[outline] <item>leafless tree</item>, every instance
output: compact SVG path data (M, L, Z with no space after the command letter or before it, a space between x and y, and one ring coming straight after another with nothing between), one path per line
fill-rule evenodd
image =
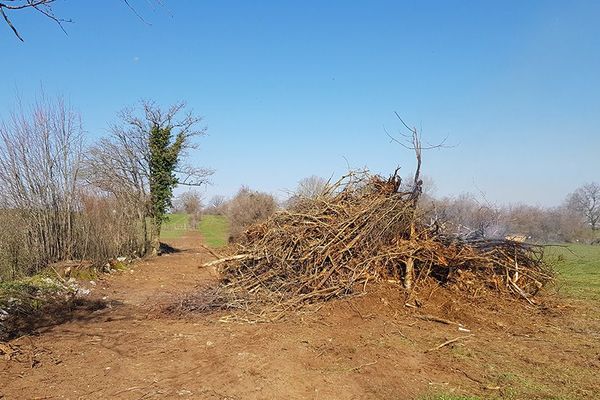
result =
M222 195L214 195L209 201L207 206L204 210L205 213L210 214L218 215L222 215L226 213L227 199Z
M160 221L151 221L148 226L148 218L152 219L150 178L151 174L150 166L151 152L149 144L150 133L153 128L167 128L182 139L181 151L175 171L179 185L198 186L205 184L213 171L209 169L195 167L184 163L189 151L198 148L194 138L206 135L205 129L198 126L202 119L185 109L185 103L179 102L165 109L150 101L142 101L139 108L128 108L119 113L119 122L112 125L110 137L101 139L96 145L91 148L87 159L86 178L90 184L112 194L128 206L137 216L148 242L154 251L158 251L158 241L160 233Z
M541 242L571 242L577 240L585 240L589 239L590 233L583 222L581 217L574 211L566 207L545 208L537 206L519 204L510 206L502 211L502 219L508 233L525 235L531 240Z
M301 179L298 183L295 193L298 196L306 198L315 198L322 194L327 184L327 180L321 177L314 175Z
M72 110L62 99L50 100L43 98L28 110L19 103L16 110L0 126L0 190L3 210L23 223L23 236L29 249L35 256L32 269L50 262L71 258L75 252L75 214L78 209L78 182L82 166L83 152L83 131L79 115Z
M189 214L199 214L202 209L202 196L198 192L193 190L189 190L180 194L177 198L177 210Z
M567 197L567 204L569 208L581 214L593 231L598 230L600 223L600 184L593 182L584 185L578 188Z
M471 238L496 237L500 237L504 235L505 231L505 226L500 222L501 213L500 209L484 200L479 200L470 193L464 193L456 197L433 200L433 216L439 226L449 233Z
M291 209L300 205L303 200L308 200L315 199L326 190L328 181L323 178L314 175L304 178L299 181L295 191L291 193L290 197L284 202L284 207Z
M422 156L423 147L420 132L414 127L410 127L400 116L397 112L395 114L402 125L409 133L400 132L397 137L386 132L391 141L396 143L405 148L414 151L416 162L415 172L410 187L410 191L412 207L412 215L410 227L410 235L411 239L416 233L415 222L415 216L420 197L422 193L422 188L423 182L421 178ZM408 290L412 290L414 278L414 259L412 256L407 259L405 267L404 287ZM397 174L399 169L394 173ZM425 149L430 148L425 146Z
M177 210L184 213L188 215L188 224L190 229L196 229L197 225L200 220L202 209L202 196L198 192L193 190L189 190L180 194L177 199Z
M238 192L229 202L227 206L227 214L230 224L230 240L235 240L239 239L247 228L251 225L264 220L271 216L277 209L277 203L274 197L269 194L252 190L244 186Z

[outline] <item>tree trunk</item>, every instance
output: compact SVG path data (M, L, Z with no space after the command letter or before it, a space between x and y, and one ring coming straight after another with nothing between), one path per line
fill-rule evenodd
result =
M153 217L151 224L151 235L150 242L151 252L152 256L158 256L160 253L160 238L161 224L156 217Z
M405 264L406 268L404 280L404 286L406 290L411 291L413 286L414 276L414 259L411 255L407 260ZM412 240L415 234L415 229L414 218L410 225L410 233L409 240Z

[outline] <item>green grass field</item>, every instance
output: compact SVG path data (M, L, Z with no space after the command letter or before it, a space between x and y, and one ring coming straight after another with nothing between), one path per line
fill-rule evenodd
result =
M560 295L576 299L583 300L587 303L600 304L600 265L600 245L569 244L565 245L548 246L545 251L546 258L553 266L557 273L557 283ZM537 392L539 388L532 380L512 374L505 374L507 380L505 392L501 395L479 396L472 396L447 393L436 393L422 396L418 400L461 400L508 399L513 400L534 398L531 391ZM538 397L543 399L566 400L576 399L578 397L563 396L558 394L554 397Z
M227 219L225 216L217 215L204 215L201 220L199 226L200 233L202 234L205 242L208 246L216 248L225 246L228 241L228 234L229 228Z
M558 275L558 287L560 292L566 295L584 299L600 301L600 245L569 244L564 246L551 246L546 249L546 257L554 265Z
M219 215L202 215L198 228L204 239L206 245L216 248L225 246L228 241L228 235L229 229L227 217ZM170 214L168 220L163 225L161 231L161 238L166 240L179 238L189 229L188 222L189 219L187 214Z
M167 221L162 225L160 239L173 239L181 237L188 228L188 214L170 214Z

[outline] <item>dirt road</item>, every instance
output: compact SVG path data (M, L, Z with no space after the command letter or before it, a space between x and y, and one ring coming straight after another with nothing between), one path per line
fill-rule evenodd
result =
M511 390L525 398L530 395L572 394L574 398L594 398L600 388L594 377L600 372L599 322L579 317L577 313L548 315L539 311L531 318L501 318L502 312L486 306L488 311L473 314L473 308L444 299L444 293L431 293L428 305L421 312L449 316L460 319L470 331L458 330L457 326L442 324L415 317L415 311L402 306L404 300L396 288L384 289L360 298L333 302L314 312L294 315L284 321L266 324L221 323L216 315L198 315L183 319L163 315L158 309L201 285L215 281L214 272L197 267L212 257L198 246L199 234L191 233L171 244L182 251L134 264L131 270L108 276L95 283L91 297L105 299L111 306L44 330L33 336L19 338L10 344L22 353L17 359L0 361L0 398L11 399L393 399L418 398L428 393L475 393L485 396L506 396ZM462 337L452 344L427 352L448 340ZM559 323L572 317L568 327Z

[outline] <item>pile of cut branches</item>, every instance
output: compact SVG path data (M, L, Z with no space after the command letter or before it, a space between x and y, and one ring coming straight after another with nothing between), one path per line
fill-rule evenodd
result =
M401 180L396 171L389 179L364 173L351 173L328 187L317 198L303 199L291 209L280 211L265 222L251 227L231 255L204 265L217 266L221 276L221 284L214 298L220 307L241 309L262 314L266 312L284 312L307 303L313 303L365 291L367 283L385 279L401 282L409 292L421 282L433 279L443 284L455 284L463 288L484 289L516 294L530 301L540 288L552 278L550 270L542 261L542 248L534 245L503 240L470 240L438 233L434 228L423 223L416 206L421 190L418 178L410 190L402 190Z

